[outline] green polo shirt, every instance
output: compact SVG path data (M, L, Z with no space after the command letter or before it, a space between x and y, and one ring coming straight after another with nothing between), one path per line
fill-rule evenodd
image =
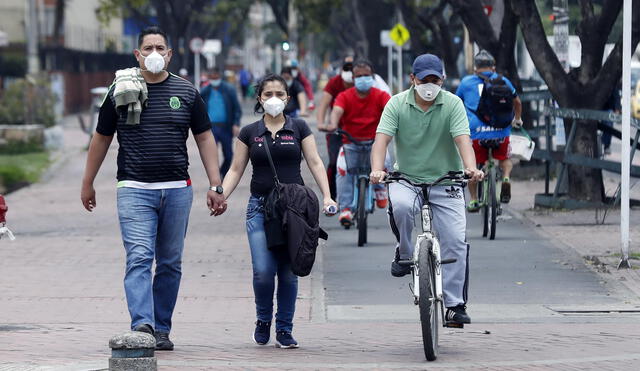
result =
M395 137L396 155L395 169L418 182L431 182L450 171L458 171L463 170L463 164L454 141L454 137L470 134L468 121L464 105L460 98L450 92L442 90L438 95L433 105L425 112L416 104L413 87L392 97L385 107L376 132Z

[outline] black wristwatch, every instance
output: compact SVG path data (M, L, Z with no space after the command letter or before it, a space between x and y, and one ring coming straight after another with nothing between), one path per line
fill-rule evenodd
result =
M215 192L219 194L223 194L223 187L220 185L216 186L210 186L209 189L210 190Z

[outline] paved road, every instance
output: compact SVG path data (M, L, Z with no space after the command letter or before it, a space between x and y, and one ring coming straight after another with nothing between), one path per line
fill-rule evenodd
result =
M256 369L390 369L417 370L425 368L416 310L410 303L406 280L391 278L388 272L393 247L382 212L374 216L369 247L355 248L355 232L338 230L336 219L322 219L333 236L322 250L312 276L301 279L295 322L295 335L303 347L292 352L254 345L250 339L254 318L250 260L244 228L244 208L248 194L248 176L245 176L224 217L210 218L204 205L206 179L192 140L190 146L194 199L183 264L184 272L172 333L177 350L157 354L161 370ZM122 286L124 262L115 209L115 148L111 150L96 183L98 207L92 215L80 208L79 187L85 153L73 150L44 182L9 195L9 221L18 239L15 243L0 242L0 370L88 370L105 369L109 355L108 338L128 328L128 317ZM501 224L498 242L490 244L478 239L477 228L471 228L472 258L471 314L475 323L462 330L442 332L440 359L428 368L501 370L544 369L635 369L640 359L640 321L635 313L607 313L610 309L631 308L637 299L600 282L577 258L555 247L514 218ZM87 138L67 127L67 143L81 148ZM574 311L598 307L602 313L562 314L550 309Z

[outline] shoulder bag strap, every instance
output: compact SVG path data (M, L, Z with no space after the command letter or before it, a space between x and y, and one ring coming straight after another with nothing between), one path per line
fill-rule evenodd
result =
M280 183L277 174L268 145L268 141L272 139L270 135L264 134L263 137L265 150L267 155L270 166L274 176L275 184L277 185Z

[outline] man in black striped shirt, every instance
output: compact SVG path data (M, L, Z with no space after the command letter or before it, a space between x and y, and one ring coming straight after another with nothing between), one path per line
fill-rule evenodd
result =
M85 208L89 211L96 207L94 180L115 134L119 144L117 181L117 204L122 236L127 258L124 283L132 329L156 335L156 350L172 350L174 344L170 341L171 319L177 298L181 275L182 252L193 195L188 170L187 141L190 129L196 141L210 184L207 196L207 205L213 215L220 215L226 208L219 173L217 151L205 105L196 88L187 81L166 71L172 52L168 45L166 34L157 27L148 27L139 36L139 49L133 52L141 67L118 71L116 79L102 105L96 130L90 145L82 184L81 199ZM152 278L152 265L155 257L156 263L155 273Z

